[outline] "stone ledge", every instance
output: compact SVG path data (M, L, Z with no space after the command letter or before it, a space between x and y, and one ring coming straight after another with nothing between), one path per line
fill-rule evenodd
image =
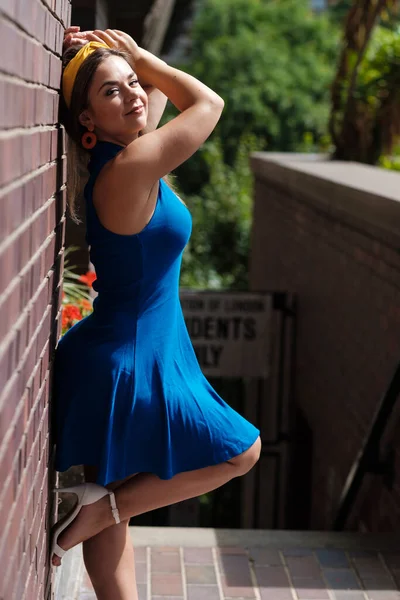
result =
M384 533L377 534L353 532L307 531L272 530L196 528L159 527L131 526L129 528L134 546L166 546L199 547L250 546L276 548L292 546L299 547L328 548L355 549L388 551L393 550L398 551L400 544L400 534Z
M361 228L388 245L396 248L400 247L400 174L380 168L351 162L331 161L324 155L256 152L251 155L251 165L256 179L285 190L295 197L297 201L313 205L316 209L324 212L337 220L346 222L354 227Z

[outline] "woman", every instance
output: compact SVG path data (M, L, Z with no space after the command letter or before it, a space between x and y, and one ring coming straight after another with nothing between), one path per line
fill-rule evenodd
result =
M86 43L66 50L70 59L63 72L64 123L71 138L90 149L89 178L85 188L87 240L97 277L93 285L98 294L93 303L93 313L73 326L60 340L55 355L54 381L56 448L55 468L61 472L74 464L84 464L86 484L67 489L78 494L76 509L53 532L52 565L60 565L62 553L83 541L84 562L99 599L136 599L133 551L128 531L130 517L206 493L249 471L259 458L261 444L258 430L222 400L201 372L184 321L179 298L179 278L182 254L191 234L192 222L189 210L162 178L191 156L209 136L219 120L224 102L218 95L195 78L176 69L138 46L128 34L117 30L87 32L74 36L78 30L70 29L69 37ZM155 127L160 117L160 102L153 103L154 113L149 115L149 99L154 88L169 98L181 114L157 130L147 126L149 117ZM139 82L149 87L149 97Z

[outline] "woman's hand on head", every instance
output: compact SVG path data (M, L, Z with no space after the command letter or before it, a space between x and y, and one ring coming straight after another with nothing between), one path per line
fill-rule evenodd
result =
M132 67L134 68L135 61L138 61L141 55L140 48L130 35L119 30L113 29L106 29L105 31L99 30L95 30L92 32L88 32L88 41L97 41L106 43L109 47L127 52L132 57L133 63Z
M83 46L90 41L87 37L87 33L92 33L92 31L80 31L80 26L72 26L65 29L64 34L63 47L63 51L67 50L71 46L76 46L74 45Z
M140 58L140 49L131 36L119 30L107 29L105 31L99 30L94 30L80 31L80 26L71 26L64 31L63 51L74 45L78 45L82 46L91 41L104 42L111 48L113 48L127 52L132 58L133 63L132 67L134 67L134 63Z

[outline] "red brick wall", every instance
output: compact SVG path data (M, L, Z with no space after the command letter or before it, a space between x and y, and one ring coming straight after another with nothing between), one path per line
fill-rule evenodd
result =
M61 303L59 280L62 263L61 251L64 234L65 189L61 189L65 179L64 136L57 123L61 63L60 56L64 27L70 20L70 0L1 0L0 35L2 49L0 61L0 315L0 599L5 600L41 600L50 596L48 562L48 530L52 505L48 490L51 447L49 443L49 363L61 323L56 319Z
M251 289L290 290L298 295L296 399L312 430L314 444L311 528L329 530L345 479L361 446L375 411L400 358L400 257L398 251L400 240L400 176L383 170L356 165L289 163L282 158L259 154L253 158L256 180L254 216L250 270ZM400 530L400 471L397 467L394 490L389 490L378 476L368 477L355 512L347 524L347 528L377 531ZM388 441L395 443L397 466L400 458L400 424L398 410L391 420ZM294 489L293 494L302 492Z

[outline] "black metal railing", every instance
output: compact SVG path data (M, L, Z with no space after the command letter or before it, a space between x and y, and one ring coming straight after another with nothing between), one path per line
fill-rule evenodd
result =
M390 443L382 450L381 445L382 439L386 431L392 414L400 396L400 362L395 372L375 414L369 431L365 438L363 445L353 464L345 483L341 496L337 512L333 524L333 530L338 531L343 530L353 508L366 475L370 473L381 475L385 484L390 490L393 486L395 473L395 449Z

